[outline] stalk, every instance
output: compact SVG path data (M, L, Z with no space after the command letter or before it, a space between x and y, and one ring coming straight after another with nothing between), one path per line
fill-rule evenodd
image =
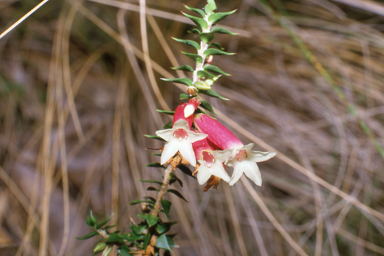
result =
M168 166L165 173L163 183L159 192L158 195L154 208L153 213L152 211L152 216L157 217L160 210L161 205L161 201L166 193L166 190L169 184L170 176L171 172L172 174L173 169L171 165L168 165Z

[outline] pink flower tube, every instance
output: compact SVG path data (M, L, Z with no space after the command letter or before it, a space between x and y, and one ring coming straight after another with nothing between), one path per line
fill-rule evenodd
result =
M260 171L256 163L268 160L277 154L274 152L269 152L253 151L252 148L255 144L251 143L245 146L235 135L215 119L203 114L200 114L195 117L194 123L200 132L207 134L207 140L221 149L226 150L231 150L231 154L225 163L229 166L233 166L234 169L229 185L234 185L239 180L243 173L255 183L256 185L261 186L262 182Z

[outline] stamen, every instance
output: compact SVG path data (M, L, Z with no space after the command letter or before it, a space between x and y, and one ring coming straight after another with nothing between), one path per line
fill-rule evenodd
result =
M235 155L235 159L240 162L246 159L248 155L247 151L243 149L244 150L239 150L239 152Z

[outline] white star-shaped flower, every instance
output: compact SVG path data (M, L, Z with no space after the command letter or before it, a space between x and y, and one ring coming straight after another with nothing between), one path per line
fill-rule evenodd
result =
M228 160L233 150L217 151L210 151L204 150L202 153L202 159L197 161L201 164L197 170L197 179L199 184L202 185L207 182L211 175L217 176L227 182L229 182L230 178L224 168L223 163Z
M234 169L229 185L232 186L238 181L243 173L257 185L261 186L262 182L261 175L258 167L256 163L261 162L268 160L277 154L274 152L267 152L255 151L251 150L255 144L251 143L239 149L234 149L232 156L227 163L228 166L233 166Z
M188 122L182 119L177 120L172 129L161 130L156 132L156 135L162 138L167 141L162 152L161 159L161 164L164 164L178 152L182 155L183 158L189 162L192 166L196 166L196 159L195 154L192 147L192 143L203 139L207 137L207 134L197 133L193 132L189 130Z

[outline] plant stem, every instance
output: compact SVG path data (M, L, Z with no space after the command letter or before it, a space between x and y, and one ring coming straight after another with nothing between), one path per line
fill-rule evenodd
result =
M152 211L152 216L157 217L158 214L160 209L162 199L166 193L166 190L169 184L170 176L171 172L172 174L173 169L171 165L168 165L168 166L165 173L163 183L159 192L158 195L154 208L153 213Z

